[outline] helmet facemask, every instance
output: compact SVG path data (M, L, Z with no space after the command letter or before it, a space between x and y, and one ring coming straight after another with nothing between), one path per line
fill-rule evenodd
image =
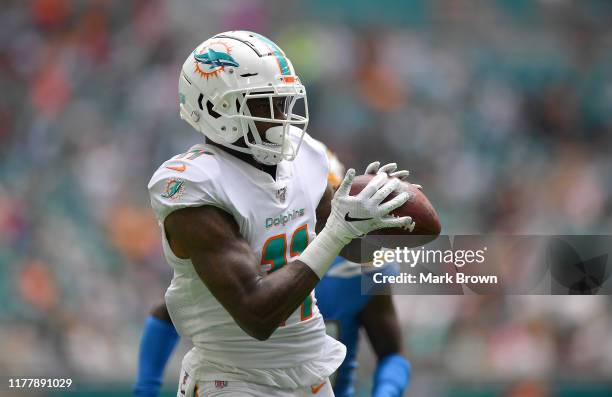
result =
M308 112L307 99L304 87L300 85L293 85L285 87L269 87L226 92L226 97L235 97L236 114L221 114L227 118L239 120L246 148L238 147L233 144L229 146L240 151L251 153L258 162L269 165L277 164L283 160L292 161L296 157L308 124ZM298 138L299 143L294 147L291 137Z

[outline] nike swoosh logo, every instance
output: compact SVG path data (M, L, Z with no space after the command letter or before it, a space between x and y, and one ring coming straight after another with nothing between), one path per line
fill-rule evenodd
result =
M372 218L356 218L350 217L348 211L344 217L345 221L349 222L364 221L374 219Z
M323 382L323 383L317 386L311 386L311 391L313 394L317 394L324 385L325 387L326 382Z
M172 170L180 172L184 172L186 170L186 166L187 165L183 164L179 166L166 166L166 168Z

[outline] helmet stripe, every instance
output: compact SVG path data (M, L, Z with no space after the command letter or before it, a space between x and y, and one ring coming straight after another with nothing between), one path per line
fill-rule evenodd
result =
M265 43L270 49L275 56L277 60L282 75L288 75L292 74L288 62L280 48L273 42L264 36L254 33L254 35Z

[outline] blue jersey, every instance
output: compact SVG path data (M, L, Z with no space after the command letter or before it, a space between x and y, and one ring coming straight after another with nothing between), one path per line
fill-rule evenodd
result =
M362 279L361 265L348 261L338 256L326 274L316 287L315 292L318 307L324 318L328 334L342 342L346 347L347 351L345 359L331 379L336 397L349 397L354 395L353 381L354 371L357 367L358 340L358 332L361 325L359 315L373 295L362 294ZM386 274L396 273L394 266L386 266L376 271ZM364 288L368 290L372 287L371 278L364 278Z

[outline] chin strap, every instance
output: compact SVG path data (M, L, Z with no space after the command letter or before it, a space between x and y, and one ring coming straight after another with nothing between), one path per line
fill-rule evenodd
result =
M256 161L268 165L275 165L281 162L286 156L294 158L296 154L295 149L290 139L290 134L299 128L290 125L285 129L282 125L272 127L266 130L264 134L267 141L277 145L283 145L280 153L270 151L272 150L265 148L265 143L253 144L247 143L251 150L253 156ZM286 131L286 133L283 140L283 132Z

